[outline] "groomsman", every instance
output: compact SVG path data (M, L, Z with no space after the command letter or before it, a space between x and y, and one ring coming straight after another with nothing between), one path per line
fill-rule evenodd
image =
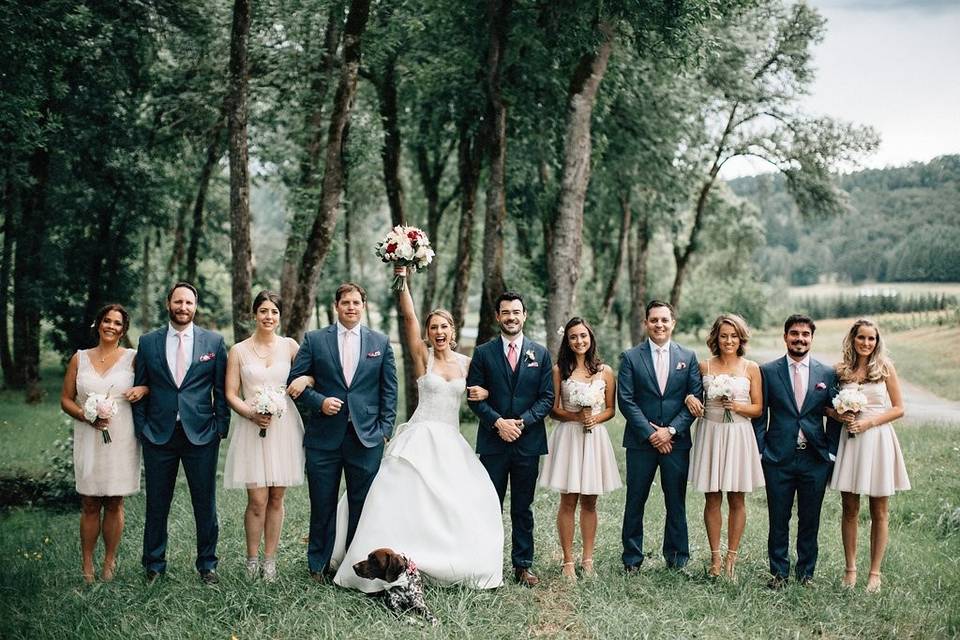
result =
M534 552L534 523L532 507L539 467L539 457L548 452L544 421L554 404L554 394L551 357L545 347L524 337L522 330L527 316L522 296L513 292L505 292L498 297L496 315L502 335L475 349L466 381L468 387L479 386L489 390L489 398L480 402L468 396L469 406L479 419L476 450L496 489L502 507L509 482L511 491L512 561L517 582L529 588L540 582L531 570Z
M805 315L791 315L784 323L785 356L761 366L764 406L763 414L753 422L765 477L769 519L768 552L771 578L767 585L774 590L786 585L789 574L789 527L795 498L798 517L796 578L804 586L812 581L818 554L818 533L824 492L831 473L840 435L840 424L825 419L824 413L836 391L837 382L834 370L809 356L815 330L815 322Z
M643 561L644 510L655 475L658 468L667 510L662 550L667 566L676 569L684 567L689 559L688 533L685 511L685 500L691 442L690 427L694 418L684 402L689 395L702 399L703 387L696 354L675 344L671 338L676 319L673 308L668 303L655 300L647 304L645 325L648 339L623 354L618 379L618 405L626 421L623 444L626 449L627 491L622 534L623 551L622 560L627 573L637 572Z
M295 402L304 417L304 445L310 504L310 523L307 556L310 575L319 582L327 571L335 540L337 504L341 475L345 475L348 512L346 547L350 545L370 486L379 469L385 442L393 433L398 389L394 355L388 337L361 325L361 319L366 300L366 292L360 285L348 282L340 285L335 293L336 323L325 328L306 333L290 371L289 382L305 375L315 378L315 385L305 389Z
M135 385L148 385L150 392L143 401L132 404L135 432L142 444L146 492L146 512L142 560L149 583L164 574L166 569L167 523L179 468L182 463L188 483L196 524L197 546L196 567L203 582L210 585L218 582L216 548L219 530L216 508L216 474L220 442L228 433L230 414L225 395L226 350L222 335L195 326L193 322L198 300L197 290L189 283L177 282L166 296L170 324L142 336L139 342L135 366Z

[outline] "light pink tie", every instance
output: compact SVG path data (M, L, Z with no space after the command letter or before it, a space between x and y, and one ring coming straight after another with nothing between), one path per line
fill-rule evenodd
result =
M178 342L175 366L176 372L176 383L178 387L182 384L186 371L186 359L184 335L186 331L176 332Z
M512 371L515 371L517 366L518 361L517 354L516 346L513 342L509 344L507 359Z
M793 384L796 404L798 412L801 412L804 402L806 393L802 376L800 370L801 364L794 364L793 367L794 371L793 380ZM806 442L806 437L801 428L798 432L797 442L800 444Z
M667 361L665 352L665 348L661 348L657 347L657 359L655 365L655 370L658 384L661 394L664 394L668 376L667 365Z
M351 385L356 369L355 349L352 347L353 335L351 331L346 331L343 336L342 367L345 380L348 387Z

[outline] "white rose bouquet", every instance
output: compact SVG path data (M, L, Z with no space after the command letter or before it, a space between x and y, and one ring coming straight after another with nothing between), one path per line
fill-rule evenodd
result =
M375 253L383 262L406 267L412 271L422 270L432 262L435 253L431 247L428 237L421 229L414 227L397 225L389 231L384 239L376 244ZM394 277L393 288L399 292L406 288L405 276L398 275Z
M579 406L583 409L589 408L594 415L602 408L605 399L604 390L594 384L589 385L578 385L570 395L571 402ZM588 434L592 433L592 429L584 427L584 433Z
M97 420L108 420L119 413L119 406L116 400L111 398L108 394L92 393L88 395L83 407L84 418L92 424ZM108 429L104 427L101 431L103 443L106 444L113 442Z
M286 409L286 404L285 387L281 386L279 387L261 387L257 389L253 399L253 408L256 413L263 415L282 417ZM261 428L258 435L263 439L266 435L266 428Z
M833 398L832 403L835 410L841 414L851 413L855 415L860 413L864 407L869 403L859 384L857 387L848 387L840 390L837 395ZM855 434L848 432L848 438L854 438Z
M734 396L734 378L726 374L721 374L713 377L707 390L707 399L720 401L729 400ZM733 418L730 409L725 408L723 416L724 422L732 422Z

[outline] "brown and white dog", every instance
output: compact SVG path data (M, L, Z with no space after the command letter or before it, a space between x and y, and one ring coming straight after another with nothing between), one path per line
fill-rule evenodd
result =
M352 568L358 577L369 579L379 579L389 583L381 594L387 607L398 615L408 612L419 614L434 626L439 625L439 621L429 610L425 601L421 576L414 562L405 556L387 548L379 548L370 552L366 560L355 563Z

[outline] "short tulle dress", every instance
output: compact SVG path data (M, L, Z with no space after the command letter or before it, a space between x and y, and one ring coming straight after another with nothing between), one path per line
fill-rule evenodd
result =
M830 487L836 490L877 497L893 495L897 491L909 490L911 487L899 441L890 421L857 434L851 439L846 429L842 431ZM891 407L884 381L859 385L869 404L861 411L861 419L881 414ZM859 384L852 382L843 384L841 388L856 388Z
M707 399L704 406L705 412L697 427L691 452L688 473L688 480L696 490L706 493L721 492L750 492L765 485L760 455L751 419L732 411L731 421L724 421L724 407L719 399ZM731 375L734 386L733 402L750 403L750 379L745 375ZM715 377L708 372L703 378L703 386L706 391Z
M134 383L134 361L136 350L126 348L116 363L102 375L95 370L85 349L77 352L76 403L82 408L91 393L101 393L116 401L119 411L110 419L108 428L111 442L104 444L102 433L86 422L75 420L73 450L74 468L77 494L88 496L126 496L139 492L141 449L135 434L131 405L123 395Z
M598 495L611 492L622 486L614 452L605 424L595 425L589 434L585 432L581 421L565 421L557 423L548 439L548 450L539 479L539 485L564 493L574 493L588 495ZM577 412L582 408L570 400L572 395L578 388L597 386L602 394L606 388L606 381L600 376L589 382L578 381L571 378L562 381L560 387L562 406L566 411Z
M303 423L291 397L285 395L286 409L281 417L274 416L265 436L261 438L259 426L245 417L236 415L232 424L230 442L224 469L224 485L226 489L278 486L289 487L303 484L304 476ZM248 401L252 400L258 389L263 386L278 388L285 387L292 363L286 355L275 354L272 364L268 366L245 345L241 343L235 346L240 362L241 396Z

